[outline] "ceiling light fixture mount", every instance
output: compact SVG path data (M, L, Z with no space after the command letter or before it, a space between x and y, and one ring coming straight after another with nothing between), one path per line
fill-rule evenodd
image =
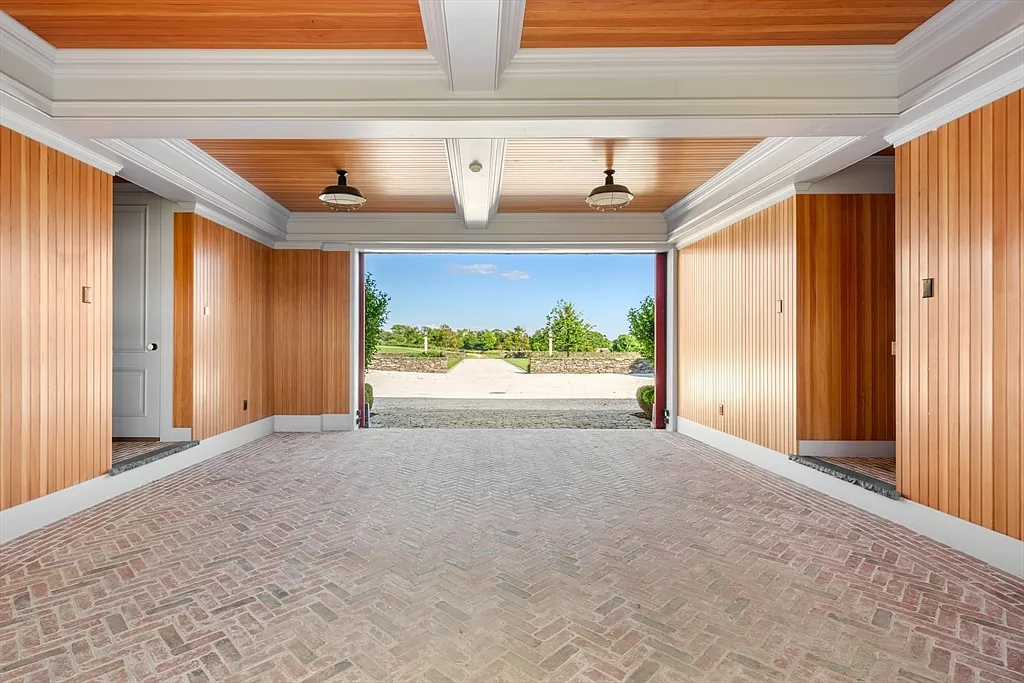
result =
M469 164L469 170L474 173L477 173L481 171L483 167L479 161L474 161Z
M595 188L585 200L592 209L599 211L615 211L623 208L628 205L634 196L626 186L615 183L613 178L614 170L610 169L605 171L606 178L604 184Z
M331 210L340 211L352 211L357 210L365 204L366 199L358 189L347 184L347 171L338 169L338 184L324 188L319 197L320 201Z

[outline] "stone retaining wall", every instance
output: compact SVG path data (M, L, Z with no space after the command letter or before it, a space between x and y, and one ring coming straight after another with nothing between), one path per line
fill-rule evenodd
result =
M643 372L648 369L645 361L635 357L616 357L600 356L567 358L554 356L555 357L535 357L530 360L530 374L606 374L630 374L635 371ZM638 364L643 364L643 368L637 369Z
M442 357L415 357L396 354L378 354L372 361L369 367L373 370L430 373L444 373L448 371L447 359Z

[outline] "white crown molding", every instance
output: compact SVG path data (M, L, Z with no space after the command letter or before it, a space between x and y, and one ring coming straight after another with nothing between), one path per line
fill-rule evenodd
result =
M634 78L722 75L767 75L834 76L840 74L855 76L896 75L895 50L893 46L812 46L780 47L765 47L600 48L529 48L519 50L506 71L506 76L524 78L599 78L611 76Z
M721 171L716 174L667 209L663 213L667 223L671 225L679 222L686 213L699 203L704 201L710 196L735 182L738 176L744 174L747 170L760 164L787 146L790 142L790 138L766 138L738 158Z
M466 227L472 229L485 229L491 217L497 213L501 181L504 166L506 141L502 139L447 139L446 150L450 176L457 213L462 216ZM475 173L468 168L473 161L480 163L483 169Z
M51 117L53 101L49 98L30 87L3 73L0 73L0 90L4 95L24 103L47 117Z
M1017 0L955 0L923 24L899 41L895 46L896 64L900 72L899 95L903 94L989 43L995 38L1020 23L1024 5Z
M744 162L737 161L725 171L726 181L718 183L715 191L702 193L698 201L685 202L673 211L673 218L669 223L669 241L675 244L689 244L748 216L777 201L787 192L793 193L795 183L816 181L832 174L883 148L885 144L880 135L861 137L791 138L783 142L775 141L771 153L755 156Z
M261 49L248 50L226 49L62 49L56 55L54 72L57 77L177 79L197 76L205 79L228 78L293 78L398 79L435 79L441 75L436 59L426 50L283 50Z
M942 72L929 79L900 98L902 113L885 137L893 145L900 145L991 102L1024 87L1024 26L1018 25L996 40Z
M61 133L47 114L21 99L10 94L8 87L15 82L3 78L0 82L0 124L41 143L109 174L115 175L123 168L123 164L115 157L98 152Z
M692 244L778 203L794 196L797 192L795 184L784 184L779 187L761 194L755 199L716 215L712 218L696 225L674 244L681 248Z
M196 213L249 237L268 245L284 238L289 213L281 206L218 163L212 163L203 152L180 140L132 140L110 139L96 142L125 159L125 167L121 174L130 181L174 202L196 202Z
M53 73L59 50L1 10L0 11L0 48L13 53L42 70Z
M466 248L511 248L521 246L558 244L563 248L569 245L609 248L617 244L647 250L666 243L666 226L662 214L620 212L616 214L497 214L491 221L487 230L467 230L458 214L342 214L326 213L294 213L289 221L287 242L307 244L325 242L393 249L420 248L432 250L462 246Z
M454 91L497 91L500 76L519 48L526 0L419 0L428 49L448 78L449 88Z

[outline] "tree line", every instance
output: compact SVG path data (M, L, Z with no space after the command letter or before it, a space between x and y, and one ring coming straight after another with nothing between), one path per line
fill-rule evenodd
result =
M430 350L494 351L548 351L550 338L553 350L563 352L591 352L606 349L617 352L636 352L653 361L654 331L654 308L652 299L648 297L627 314L630 332L611 340L588 322L572 302L559 300L547 316L545 325L531 334L521 325L510 330L494 329L456 329L446 325L424 328L395 324L388 330L379 329L379 344L383 345L422 348L425 335ZM372 296L377 298L380 294L374 287Z

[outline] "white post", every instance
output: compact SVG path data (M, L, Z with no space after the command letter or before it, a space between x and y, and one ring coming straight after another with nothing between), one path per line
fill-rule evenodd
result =
M425 329L424 334L423 345L423 349L424 353L427 353L428 349L428 332L426 328Z
M553 338L551 332L549 328L548 343L548 352L549 356L553 356Z

